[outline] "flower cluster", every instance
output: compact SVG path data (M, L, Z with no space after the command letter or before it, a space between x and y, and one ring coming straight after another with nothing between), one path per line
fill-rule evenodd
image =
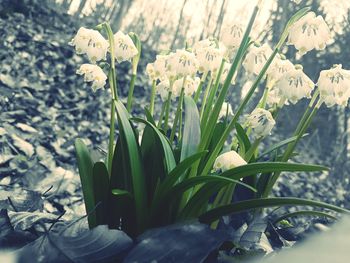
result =
M103 70L96 63L100 61L106 60L107 52L111 50L109 43L102 35L99 31L82 27L81 27L69 44L75 47L77 54L86 54L92 64L84 64L77 70L77 74L84 75L84 80L87 82L93 82L92 89L95 91L105 86L107 77ZM114 36L114 55L119 63L124 61L128 61L137 55L138 51L129 35L126 35L119 31Z

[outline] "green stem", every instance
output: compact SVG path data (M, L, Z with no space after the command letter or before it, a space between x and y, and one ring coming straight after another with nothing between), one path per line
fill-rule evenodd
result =
M172 92L170 91L168 95L168 98L166 102L165 113L165 117L164 121L163 128L165 132L166 133L167 133L168 125L169 115L170 109L170 105Z
M201 128L202 130L205 129L209 115L212 109L213 109L212 104L213 106L215 96L217 93L220 81L221 75L222 74L225 62L225 61L223 58L217 74L214 85L215 86L211 87L211 88L207 102L204 112L203 117L201 120Z
M203 88L203 85L206 79L207 75L207 73L203 73L200 83L195 93L194 97L194 101L197 103L198 101Z
M151 95L150 104L150 109L149 107L150 113L152 116L153 118L154 110L154 104L156 92L156 82L157 81L153 80L152 85Z
M133 96L135 84L136 76L136 74L132 74L131 79L130 86L128 94L127 105L127 110L130 114L131 113L132 103Z
M164 115L166 106L166 102L163 102L162 108L161 111L159 118L158 124L157 127L159 130L161 127L162 122Z
M179 101L177 107L176 113L172 128L170 138L170 143L172 143L174 139L177 127L177 124L179 120L179 118L182 113L182 106L184 98L184 86L186 77L185 76L182 84L182 88L180 94ZM180 131L181 129L181 123L180 125Z
M323 101L319 100L315 106L313 108L311 112L307 117L303 116L293 136L297 136L297 139L288 145L285 152L282 157L280 161L284 162L288 161L292 154L296 146L299 141L303 136L311 123L313 118L317 112ZM279 173L274 173L271 177L263 193L263 197L267 197L271 192L274 185L278 179L281 174L281 172L277 172ZM315 101L313 99L312 103ZM308 106L308 110L310 110L309 108Z
M112 30L109 24L107 23L103 23L103 27L107 34L110 47L110 71L108 76L109 84L111 91L112 96L111 105L111 110L110 129L108 149L108 154L107 165L109 174L111 174L113 157L114 153L114 147L115 125L115 113L114 100L118 100L117 89L117 83L115 66L114 37Z
M202 102L201 108L200 111L200 118L202 122L202 118L203 116L204 110L206 106L208 95L211 88L213 77L212 79L212 75L211 75L206 89L204 95Z

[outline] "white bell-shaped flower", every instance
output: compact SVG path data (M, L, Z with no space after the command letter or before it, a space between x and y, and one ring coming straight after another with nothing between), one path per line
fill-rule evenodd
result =
M195 54L185 50L177 50L175 53L170 55L168 62L169 62L169 66L168 68L170 72L175 72L176 75L180 77L187 76L192 76L196 74L198 67L198 61L195 56Z
M91 62L95 63L101 60L106 59L106 55L108 50L109 45L108 42L98 31L81 27L78 31L76 35L69 44L75 47L77 54L86 54Z
M200 78L197 77L193 78L188 76L188 78L187 76L184 83L184 78L181 78L175 81L173 85L172 92L173 98L175 99L176 97L180 96L182 88L184 88L184 95L189 96L191 96L196 92L200 82Z
M262 108L256 108L247 118L247 124L249 128L250 126L252 130L252 134L256 139L263 138L270 134L272 129L275 125L275 121L272 116L270 112Z
M292 25L289 32L288 43L294 45L297 50L298 50L300 55L303 55L308 52L314 49L321 50L325 48L327 44L331 42L332 39L330 29L321 15L316 17L316 13L310 12L298 21Z
M207 73L210 72L208 71L213 72L218 70L221 64L223 57L223 51L213 46L197 49L196 58L197 58L199 67L198 68L199 72Z
M278 105L281 101L282 98L280 94L279 89L275 86L271 86L273 87L268 88L268 93L266 98L266 102L269 107L273 107L274 105ZM285 104L287 104L286 102Z
M165 78L164 78L157 84L156 89L157 94L159 94L163 102L167 101L170 90L170 83L169 79Z
M174 80L176 76L176 74L171 66L171 58L173 57L174 53L170 53L166 55L157 55L156 58L155 62L153 63L155 72L156 78L162 80L163 78L167 78L170 80Z
M304 97L309 98L311 97L311 93L315 86L312 80L303 72L302 68L297 68L288 71L284 74L276 84L281 96L288 100L294 104Z
M114 34L115 54L116 60L117 58L118 63L120 63L124 61L129 61L138 54L138 49L137 49L129 35L124 33L120 31L118 31L118 32Z
M233 116L233 112L232 108L230 104L226 102L224 102L219 113L219 115L218 119L221 119L226 117L227 116Z
M325 103L329 107L336 105L347 106L350 95L350 70L346 70L342 69L342 65L335 65L332 69L320 71L320 76L317 85L319 89L321 98Z
M104 87L106 83L107 77L103 70L98 66L93 64L84 64L80 66L80 68L75 72L80 75L84 75L84 81L87 82L93 82L92 84L92 88L94 92L98 89L100 89Z
M234 168L239 166L246 165L247 163L237 152L233 151L229 151L218 156L215 161L213 166L213 170L218 172L219 171L225 172L226 171Z
M256 75L258 75L264 66L271 55L273 51L272 50L267 43L263 45L258 47L256 46L252 46L249 51L243 63L243 65L246 70L247 71Z
M210 47L216 47L216 43L214 39L212 39L208 38L197 42L192 46L192 50L195 55L201 50Z
M269 88L273 87L276 83L284 74L290 70L293 70L295 67L293 63L289 60L288 59L284 59L276 58L272 64L270 66L267 72L267 85Z
M233 23L235 24L228 25L223 28L222 33L221 40L228 49L237 49L239 46L243 38L244 33L244 29L245 29L243 25L239 23Z
M148 63L146 66L146 72L150 79L151 80L153 81L157 79L155 70L154 65L153 63Z

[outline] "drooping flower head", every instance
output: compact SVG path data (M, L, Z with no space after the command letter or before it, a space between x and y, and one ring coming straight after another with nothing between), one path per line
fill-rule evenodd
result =
M263 46L252 46L249 51L243 63L243 65L246 70L247 71L256 75L258 75L266 63L268 59L272 53L272 49L266 44L261 45Z
M222 31L222 33L221 40L228 49L234 49L238 48L243 38L244 32L244 27L242 24L238 23L233 23L235 24L225 26Z
M157 54L156 59L153 64L155 72L155 75L157 79L161 80L165 78L169 78L168 79L173 81L176 77L176 74L171 66L171 59L174 54L175 53L170 53L166 55L158 55Z
M267 84L268 88L272 88L286 72L287 72L294 69L295 67L291 61L287 59L276 58L272 64L270 66L267 72Z
M347 106L350 95L350 70L346 70L342 69L342 65L335 65L332 69L320 71L320 76L317 85L319 89L321 98L325 103L329 107L336 105Z
M167 101L170 90L170 83L169 79L165 78L164 78L157 84L156 89L157 94L159 94L163 102Z
M155 70L154 65L153 63L148 63L146 66L146 72L149 77L151 81L153 81L157 79Z
M275 125L275 121L272 116L270 112L262 108L257 108L248 116L247 120L247 124L252 130L252 134L256 139L261 138L263 138L270 134L272 129Z
M87 82L93 82L92 84L92 88L94 92L98 89L100 89L104 87L106 83L107 77L106 75L100 67L96 65L92 64L82 64L76 73L80 75L84 75L84 81Z
M226 102L224 102L221 109L219 113L219 115L218 119L221 119L226 117L227 116L233 116L233 112L232 108L230 104Z
M193 44L192 49L193 53L196 55L201 50L210 47L216 47L216 43L214 39L210 38L206 38L208 39L201 40Z
M195 56L195 54L185 50L181 49L182 50L178 50L173 54L171 54L168 61L169 65L168 69L170 70L168 71L174 72L178 77L191 76L195 75L197 71L198 67L198 61Z
M229 151L218 156L215 161L213 166L213 170L215 171L219 171L221 170L223 172L234 168L239 166L246 165L247 163L237 152L233 151Z
M75 47L77 54L86 54L91 62L95 63L101 60L106 59L106 55L108 50L109 45L108 42L98 31L81 27L78 31L76 35L69 43L71 45Z
M309 98L311 97L311 93L315 86L312 80L303 72L302 68L298 67L297 68L290 70L284 74L276 84L281 96L288 100L294 104L304 97Z
M321 15L316 17L316 13L310 12L307 14L294 24L291 27L289 32L288 43L294 45L301 55L303 55L308 52L314 49L321 50L325 48L328 43L332 40L330 29Z
M198 87L200 82L200 78L196 77L194 78L190 77L186 77L185 81L184 83L184 78L177 79L174 83L173 85L172 92L173 98L179 97L182 89L183 86L184 90L184 94L187 96L192 96L196 91Z
M201 72L208 73L210 70L210 72L214 72L218 70L221 64L223 57L223 51L215 46L211 46L203 48L197 49L196 57L198 61L199 68L197 69Z
M119 31L118 32L114 34L114 38L115 50L114 49L116 60L117 58L118 63L120 63L124 61L129 61L138 54L138 51L132 40L128 34L124 34L123 32Z

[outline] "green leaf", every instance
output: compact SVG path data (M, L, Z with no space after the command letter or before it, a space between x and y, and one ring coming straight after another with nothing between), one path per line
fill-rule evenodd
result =
M157 138L161 144L163 151L164 155L164 159L168 173L172 170L173 170L176 165L174 155L169 142L167 138L158 130L158 128L151 123L145 120L138 118L132 118L132 120L144 123L145 124L152 128L152 129L157 137Z
M132 178L132 193L134 197L134 201L135 205L137 225L136 232L140 233L144 230L146 222L147 214L147 197L145 177L144 178L140 151L138 143L133 129L129 120L129 114L125 108L121 101L114 101L118 118L118 122L121 141L121 146L123 153L122 157L123 161L126 166L126 176Z
M319 207L328 209L332 210L336 212L350 214L349 210L322 202L309 200L305 199L297 198L281 197L283 198L265 198L248 200L235 203L215 208L205 213L199 217L199 221L205 223L211 223L221 218L222 216L240 212L253 209L271 207L290 205L293 206L308 206Z
M97 225L104 225L108 224L109 220L108 221L109 213L108 205L109 197L109 176L107 168L103 162L96 162L93 167L93 182L94 196L95 202L97 206L96 209L96 213Z
M94 228L97 224L96 218L96 214L93 212L95 208L94 192L93 185L93 163L88 149L84 143L81 139L77 138L75 141L75 146L80 177L85 204L86 212L88 215L89 228Z
M184 160L188 157L196 153L200 142L201 137L200 124L200 119L198 109L196 104L193 99L189 95L184 97L185 114L183 132L180 161Z
M181 194L188 190L194 186L211 182L222 182L229 183L240 184L255 192L256 192L256 189L238 180L232 179L227 177L212 175L208 175L210 176L201 176L193 177L186 179L182 182L174 186L167 194L169 196L173 197L177 195Z
M262 153L256 158L258 159L260 159L264 156L269 154L274 151L279 149L284 146L288 145L288 144L297 140L298 139L297 136L293 136L293 137L287 139L275 144ZM308 134L304 134L302 137L308 136Z
M273 221L273 224L276 224L281 221L291 217L298 216L313 216L324 217L329 218L333 220L337 220L337 218L327 213L319 211L306 210L302 210L302 211L293 212L285 214L282 216Z
M117 196L128 197L128 198L132 198L132 197L131 193L125 190L121 189L112 189L112 191L111 191L113 195Z
M293 163L285 162L263 162L259 163L252 163L233 168L222 173L221 176L229 177L238 180L241 178L248 176L253 175L260 173L277 172L282 172L286 171L295 172L299 171L310 172L329 170L328 168L323 166L317 165L313 165Z
M243 149L243 154L244 154L250 149L251 145L251 143L243 127L237 122L236 124L235 122L235 126L237 134L237 138L240 144L240 148L241 146Z
M148 121L155 126L157 126L152 115L149 110L145 107L144 109L146 118L147 120Z
M169 174L159 188L163 193L167 192L180 178L183 173L189 168L190 168L192 164L198 160L208 152L206 151L198 153L197 153L187 158L178 164Z

